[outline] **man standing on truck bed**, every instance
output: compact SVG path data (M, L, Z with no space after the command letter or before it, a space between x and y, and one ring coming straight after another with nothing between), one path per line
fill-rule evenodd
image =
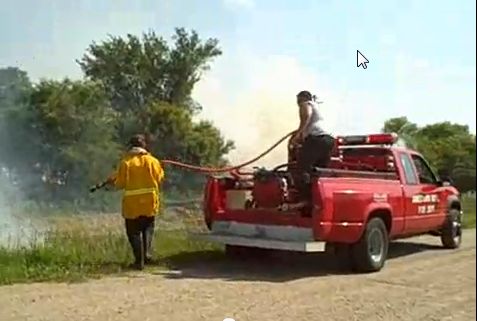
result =
M292 145L301 145L298 152L297 158L295 184L299 194L299 200L298 207L303 206L311 200L310 178L314 167L327 167L330 161L335 141L334 137L322 127L322 116L318 109L318 103L315 96L308 91L302 91L297 94L297 103L299 107L300 125L291 140Z
M129 142L129 150L120 162L117 172L108 180L109 184L113 185L118 189L124 190L122 202L122 214L125 220L126 233L134 255L135 261L130 267L141 270L144 268L144 264L150 263L152 259L151 252L151 248L154 229L155 217L159 208L159 187L164 178L164 172L159 161L146 150L146 141L144 135L134 135Z

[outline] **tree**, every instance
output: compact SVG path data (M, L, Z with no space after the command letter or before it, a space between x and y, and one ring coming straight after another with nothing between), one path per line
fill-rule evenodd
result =
M26 73L16 68L0 69L0 148L0 169L8 172L9 179L20 187L30 199L50 202L88 200L87 187L108 175L119 160L121 150L130 135L140 132L146 133L149 138L149 150L160 159L166 158L209 166L219 166L225 163L224 157L233 147L233 143L225 139L217 128L207 121L195 121L194 117L200 109L199 104L192 99L191 94L194 86L209 67L209 63L221 53L216 39L201 40L195 31L189 32L179 28L174 35L172 46L152 31L139 36L128 35L124 38L111 36L101 43L92 43L79 62L86 79L75 81L65 79L61 81L44 80L32 85ZM171 168L166 168L167 186L188 189L201 186L203 177Z
M9 67L0 69L0 113L3 113L12 108L15 108L22 105L27 94L31 89L32 85L28 77L26 72L15 67Z
M468 126L461 125L448 122L444 122L425 126L419 130L418 135L427 142L420 147L426 152L428 158L439 168L468 167L475 168L475 136L469 132Z
M417 139L416 134L418 130L418 126L407 119L407 117L398 117L396 118L392 118L386 121L381 131L385 133L394 133L398 134L400 138L408 147L413 148L417 148Z
M201 78L202 73L209 68L209 61L222 54L216 39L209 39L203 42L195 31L188 33L182 28L177 28L173 39L175 44L172 48L168 46L166 40L152 32L144 33L142 38L129 34L125 38L110 36L108 40L98 43L93 42L89 47L86 53L78 63L88 78L102 82L111 97L112 106L121 112L129 110L139 111L153 101L163 101L195 111L198 106L190 98L193 87Z
M29 106L8 113L10 126L8 131L12 137L6 147L9 152L3 161L15 175L17 183L31 198L53 201L71 201L86 196L87 187L111 171L111 158L117 158L119 154L118 144L114 140L115 136L114 125L116 117L101 86L89 81L45 81L36 84L29 97Z
M217 129L212 124L205 122L194 123L193 116L200 108L199 104L192 99L191 94L194 86L209 67L210 61L221 54L217 39L202 40L195 31L188 32L178 27L173 38L173 46L168 46L167 42L153 32L144 33L141 38L129 34L124 38L110 36L106 41L91 44L79 63L87 78L101 83L110 99L111 105L119 113L118 122L118 137L125 142L130 135L139 132L147 133L150 143L150 150L160 158L168 158L207 165L218 165L224 162L223 156L233 148L232 142L225 140ZM185 183L185 176L171 170L168 182L174 184Z
M457 187L463 192L470 190L475 190L476 158L476 145L475 136L469 132L468 126L461 125L448 122L443 122L425 126L418 131L419 138L422 142L419 147L422 152L429 160L437 170L449 173Z

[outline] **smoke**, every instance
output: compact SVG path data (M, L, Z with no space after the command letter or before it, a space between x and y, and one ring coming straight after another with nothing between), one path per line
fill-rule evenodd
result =
M33 223L31 212L32 208L28 209L28 205L22 192L14 183L8 170L0 165L0 247L5 247L27 246L37 241L41 241L41 230ZM0 145L0 152L5 149ZM3 125L0 120L0 127Z
M11 205L8 201L8 197L11 193L10 189L6 170L0 167L0 246L7 244L12 239L16 237L21 225L19 221L13 214L11 210Z
M404 139L400 137L399 137L395 145L398 147L407 148L411 148L412 150L413 146L412 146Z
M196 87L194 97L205 107L200 117L213 121L227 139L232 139L237 147L227 156L233 165L248 160L259 154L292 130L296 129L299 123L298 108L296 104L296 94L302 90L308 90L317 95L319 100L324 102L320 106L324 119L324 125L331 133L336 131L336 117L339 113L339 101L335 100L336 95L322 82L304 68L293 58L286 56L271 56L259 58L248 55L242 55L242 60L229 62L228 66L214 66L214 70L218 70L207 75ZM252 166L272 166L287 162L287 154L286 141L272 152Z
M5 246L10 247L23 246L27 246L36 242L40 242L42 238L42 228L35 223L32 216L28 210L28 205L22 193L13 183L10 178L6 169L0 167L0 247Z

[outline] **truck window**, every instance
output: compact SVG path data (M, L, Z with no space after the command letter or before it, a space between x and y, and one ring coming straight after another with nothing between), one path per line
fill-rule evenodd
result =
M403 168L406 181L407 184L412 185L417 184L417 180L412 162L412 161L408 154L404 153L400 153L400 158L401 164Z
M437 182L436 176L434 174L428 165L424 160L423 158L417 155L412 155L412 158L421 184L436 184Z

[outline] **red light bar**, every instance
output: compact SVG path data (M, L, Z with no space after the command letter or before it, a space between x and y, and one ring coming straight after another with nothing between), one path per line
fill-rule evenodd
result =
M337 144L340 145L392 145L396 142L398 138L397 134L393 133L385 133L381 134L362 135L356 136L342 136L337 138Z
M397 142L398 138L398 135L394 133L385 133L383 134L377 134L369 135L368 138L368 144L389 144L391 145Z

